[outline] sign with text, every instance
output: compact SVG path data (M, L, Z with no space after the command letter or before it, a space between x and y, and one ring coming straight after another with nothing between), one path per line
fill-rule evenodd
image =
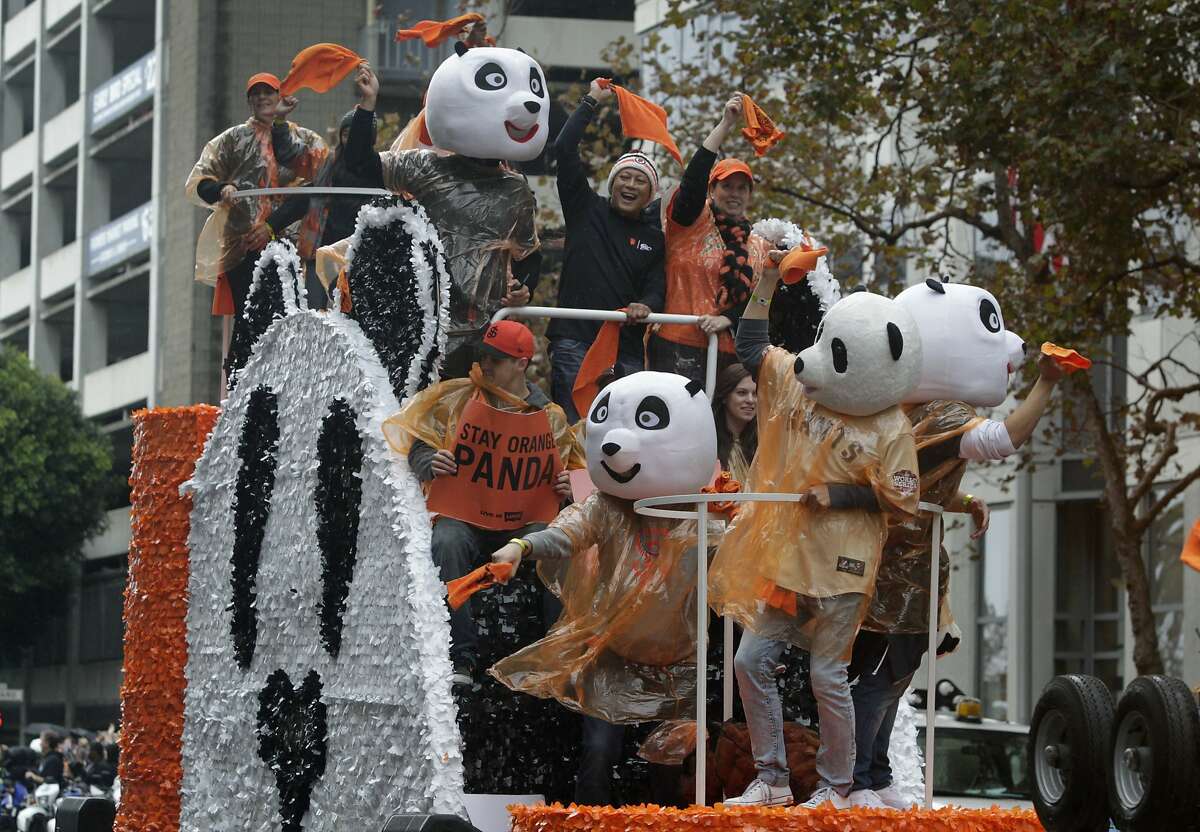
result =
M117 219L91 232L87 240L87 275L92 276L150 248L154 227L153 202L149 202Z
M518 413L499 410L478 399L473 399L465 407L455 428L452 450L457 466L457 475L433 479L426 504L431 512L461 520L475 526L495 530L512 530L536 522L549 522L558 512L559 498L554 491L554 480L563 467L546 412Z
M91 95L90 101L91 131L95 131L135 109L139 105L153 97L156 84L157 62L157 52L150 52L96 88Z
M24 697L24 689L9 689L6 684L0 683L0 702L14 702L18 703L22 701Z

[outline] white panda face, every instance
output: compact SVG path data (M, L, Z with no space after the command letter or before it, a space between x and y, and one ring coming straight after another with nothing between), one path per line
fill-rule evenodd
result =
M676 494L696 493L709 482L717 464L716 434L710 403L701 386L680 375L645 371L621 378L604 388L593 403L585 424L585 445L589 474L597 489L613 496L631 500Z
M543 71L535 60L523 52L514 49L483 47L468 50L460 43L456 48L457 54L449 57L436 70L429 84L426 103L426 121L430 137L438 148L476 158L520 162L537 158L544 149L548 134L549 96Z
M978 287L962 284L944 283L932 279L904 290L895 300L913 316L924 346L920 384L904 401L919 403L940 399L959 400L978 407L995 407L1006 399L1009 376L1024 359L1024 342L1020 337L1006 330L998 301L992 294Z
M816 342L799 354L795 365L797 378L804 385L807 396L835 412L853 416L869 416L904 401L919 381L923 346L911 316L893 300L872 293L856 292L834 304L822 319Z

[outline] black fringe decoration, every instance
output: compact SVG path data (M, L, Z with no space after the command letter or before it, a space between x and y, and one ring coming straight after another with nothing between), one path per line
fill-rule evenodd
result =
M274 321L286 315L282 285L278 264L272 257L263 268L257 289L252 286L243 310L238 310L227 356L224 365L229 391L235 390L238 375L250 357L254 345ZM288 279L292 282L294 292L296 282L294 276L289 275Z
M769 325L770 342L795 354L815 343L817 330L823 315L819 300L813 292L807 278L792 284L779 284L770 308Z
M361 471L363 456L362 439L357 430L357 414L342 398L336 398L330 406L328 414L323 419L318 441L318 465L315 498L318 521L317 535L322 567L322 595L319 607L321 641L330 656L337 657L340 647L345 604L356 561L360 505L362 488Z
M269 388L261 386L251 392L245 415L238 447L239 469L232 506L234 517L234 539L231 560L231 632L237 664L243 669L248 669L255 649L257 637L256 598L256 582L262 543L270 507L277 463L275 458L279 437L277 398Z
M327 760L327 707L321 700L322 682L316 670L310 670L298 689L294 688L286 671L278 669L269 675L259 694L259 708L257 719L258 754L260 758L275 774L283 832L300 832L303 818L309 808L312 788L325 772Z

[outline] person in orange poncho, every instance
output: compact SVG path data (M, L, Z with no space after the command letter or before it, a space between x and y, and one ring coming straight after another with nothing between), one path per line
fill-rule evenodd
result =
M256 260L268 242L284 231L285 225L273 213L283 201L283 197L236 198L239 190L294 185L313 178L327 156L327 146L317 133L285 120L297 105L296 98L279 95L280 80L269 73L257 73L248 79L245 97L253 115L245 122L229 128L207 143L187 179L185 190L189 200L212 211L197 242L195 280L215 287L213 315L233 316L233 328L241 327L241 314L249 290Z
M407 401L400 412L386 421L383 429L393 450L406 456L412 472L425 484L437 479L458 476L459 468L451 449L463 409L471 400L481 396L491 408L522 413L545 410L564 469L583 468L583 451L562 410L526 379L526 370L535 348L531 331L515 321L501 321L489 327L479 351L479 360L468 378L445 380L424 390ZM501 531L483 528L453 517L441 516L434 522L431 551L443 582L455 580L488 562L489 554L511 538L546 528L544 523L532 523L520 528ZM451 631L450 655L454 668L453 684L466 685L473 683L477 664L478 637L469 601L450 613ZM570 499L571 493L567 470L561 471L555 483L555 491L562 499Z
M689 162L677 189L663 199L663 227L667 242L665 313L702 316L698 326L662 325L649 341L650 369L673 372L703 381L709 333L718 333L718 371L736 361L733 336L755 281L767 263L768 241L753 233L746 215L753 201L754 179L749 165L732 157L717 161L717 155L726 137L742 123L743 98L739 93L726 102L721 118Z

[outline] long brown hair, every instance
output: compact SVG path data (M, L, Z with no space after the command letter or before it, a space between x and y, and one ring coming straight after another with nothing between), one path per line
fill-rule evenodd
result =
M744 379L750 376L748 369L739 362L729 366L719 374L716 380L712 408L717 437L718 457L723 467L728 468L730 451L734 442L734 437L727 426L725 408L727 398ZM755 418L745 426L740 436L743 453L748 461L752 460L757 449L757 413Z

